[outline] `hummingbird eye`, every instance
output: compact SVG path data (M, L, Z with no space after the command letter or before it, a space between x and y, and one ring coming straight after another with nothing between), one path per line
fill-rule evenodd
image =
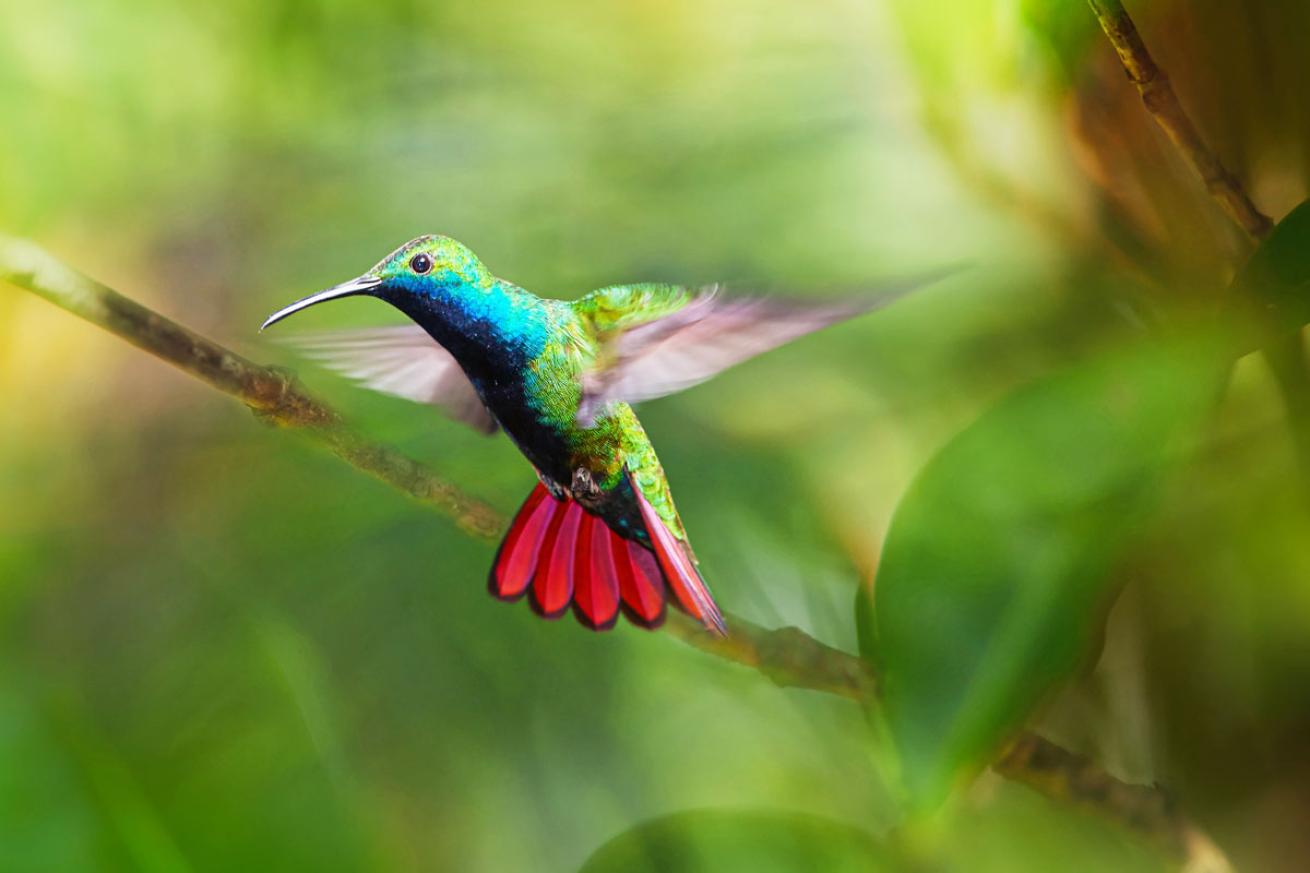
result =
M413 256L409 263L411 270L415 273L420 275L428 273L432 268L433 264L432 259L427 253L420 253Z

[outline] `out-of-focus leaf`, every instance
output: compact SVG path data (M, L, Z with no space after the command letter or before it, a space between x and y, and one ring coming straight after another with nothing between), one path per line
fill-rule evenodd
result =
M0 843L3 861L0 866L7 870L51 870L96 869L97 851L105 842L95 806L77 769L45 715L24 693L7 668L0 671Z
M831 873L862 873L892 869L884 853L869 835L854 827L826 819L783 812L706 810L680 813L644 822L603 845L581 868L581 873L717 873L738 870L760 873L808 873L819 869Z
M1287 333L1298 330L1310 321L1310 201L1305 201L1290 212L1250 258L1234 280L1235 304L1240 305L1253 304L1259 308L1265 327L1279 333Z
M1069 59L1088 36L1087 20L1094 22L1085 5L1043 0L956 0L945 15L939 5L917 0L892 0L889 5L905 45L905 58L916 85L925 124L966 183L997 192L1028 191L1046 201L1071 184L1066 158L1048 146L1055 134L1049 109L1051 99L1063 99L1065 84L1071 76Z
M894 516L875 586L873 621L863 621L862 652L874 660L883 684L886 725L898 751L904 786L914 807L937 803L961 775L980 766L1051 688L1075 669L1099 620L1113 563L1142 518L1154 483L1182 437L1212 403L1220 371L1209 343L1196 343L1136 348L1077 365L1009 395L946 445L918 476Z
M1006 782L999 785L986 804L962 804L947 816L943 827L932 829L939 840L934 847L935 864L918 868L965 873L1034 873L1038 871L1113 871L1117 873L1165 873L1173 868L1155 846L1108 820L1064 804L1057 804L1021 786Z
M1035 49L1041 50L1048 66L1060 70L1067 80L1075 75L1088 43L1099 37L1099 31L1093 15L1084 3L1069 3L1062 0L1017 0L1018 14L1027 29Z

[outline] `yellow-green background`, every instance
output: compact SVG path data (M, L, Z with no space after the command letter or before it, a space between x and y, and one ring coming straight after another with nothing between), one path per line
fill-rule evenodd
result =
M707 576L724 608L768 625L795 624L830 644L855 650L854 592L871 575L897 499L934 451L1003 394L1099 347L1138 310L1216 300L1243 255L1243 242L1146 117L1086 7L1072 0L567 2L0 0L0 230L32 237L67 261L158 310L259 360L296 363L255 334L264 315L300 295L357 274L401 242L426 231L459 237L498 274L545 295L568 296L621 280L710 281L804 293L848 289L951 263L966 271L894 308L767 356L696 390L642 408ZM645 820L681 812L715 830L714 809L824 816L881 840L901 821L883 747L853 704L816 693L777 689L758 674L629 626L600 636L492 601L483 588L492 547L177 372L17 288L0 287L0 870L575 870L603 843ZM1310 854L1310 530L1279 398L1261 361L1242 360L1208 430L1114 574L1122 589L1100 661L1053 698L1035 723L1133 781L1162 781L1246 869L1298 869ZM1308 13L1300 1L1132 3L1130 7L1206 136L1276 219L1305 197L1310 160ZM1160 856L1125 832L987 776L898 849L956 870L1159 869ZM302 378L348 411L361 430L401 446L508 513L528 491L533 473L505 439L485 440L421 406L367 394L303 365ZM381 303L353 300L303 316L302 328L395 322ZM758 856L695 837L713 869L761 869Z

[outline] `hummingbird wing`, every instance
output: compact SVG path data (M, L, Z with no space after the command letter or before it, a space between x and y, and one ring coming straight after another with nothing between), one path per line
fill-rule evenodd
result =
M454 418L487 435L497 432L498 424L453 356L416 324L354 330L319 332L294 336L285 341L307 357L373 390L436 406Z
M594 366L582 376L582 396L576 421L583 426L591 424L599 410L612 401L635 402L667 395L693 386L734 365L804 335L887 305L942 274L907 282L870 293L836 300L810 301L722 294L718 286L696 289L666 285L617 286L596 291L574 302L574 309L590 326L598 344Z

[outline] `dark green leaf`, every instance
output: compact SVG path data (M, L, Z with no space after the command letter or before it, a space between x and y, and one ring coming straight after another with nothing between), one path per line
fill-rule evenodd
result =
M603 845L581 868L582 873L715 873L738 870L754 873L805 873L820 870L832 873L864 873L891 869L884 854L870 836L855 827L825 819L786 812L705 810L672 815L644 822Z
M1299 205L1284 218L1243 267L1234 281L1235 296L1234 303L1239 306L1252 304L1256 307L1266 328L1277 333L1290 333L1310 323L1310 200Z
M945 446L918 476L894 516L876 582L873 622L866 621L861 650L874 661L883 683L886 724L899 753L904 785L914 806L937 803L960 776L979 766L1055 684L1075 670L1099 621L1113 563L1141 520L1154 484L1180 439L1212 403L1222 370L1207 344L1140 348L1077 365L1008 396Z

